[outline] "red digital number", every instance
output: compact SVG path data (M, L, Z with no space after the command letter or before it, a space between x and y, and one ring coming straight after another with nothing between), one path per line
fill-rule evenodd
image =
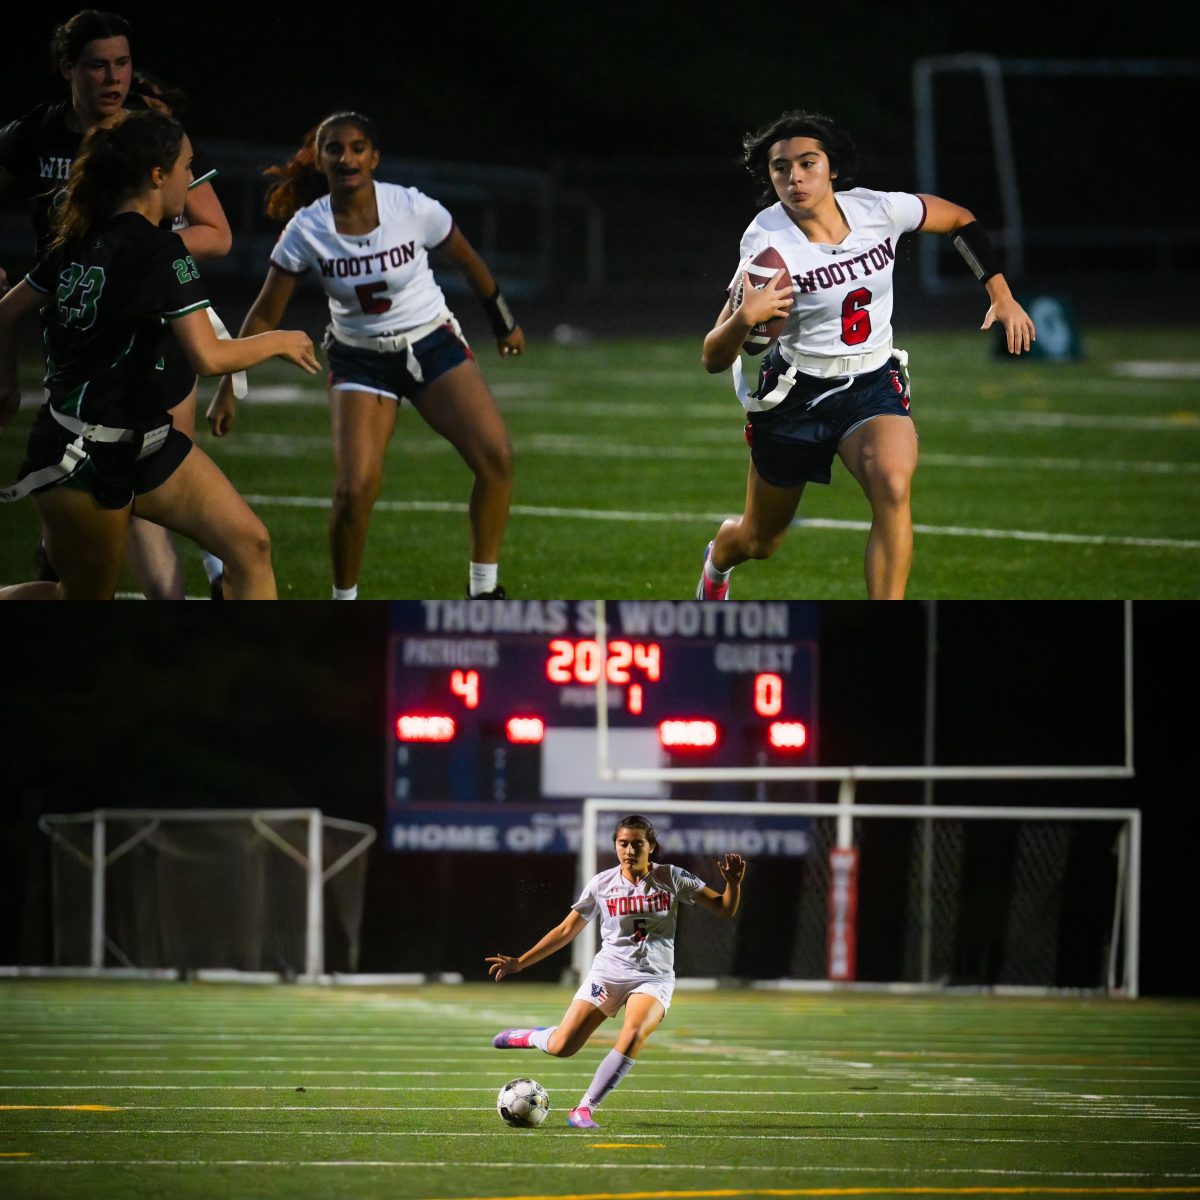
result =
M654 682L660 681L661 675L661 647L658 643L640 644L634 645L634 665L645 673L647 680Z
M776 674L757 674L754 683L754 710L759 716L766 717L778 715L782 708L783 687L781 677Z
M846 345L859 345L866 341L871 333L871 324L870 315L866 307L872 299L872 294L868 289L859 288L847 295L843 303L841 313L842 330L841 339Z
M633 661L634 652L631 643L624 641L613 641L608 644L609 656L607 667L607 678L610 683L617 684L624 684L630 681L629 668Z
M450 685L451 693L462 699L466 708L471 709L478 708L480 701L479 673L474 670L466 671L456 670L451 674Z
M566 684L572 682L575 651L575 644L565 639L556 639L549 642L550 655L546 665L547 678L553 683Z

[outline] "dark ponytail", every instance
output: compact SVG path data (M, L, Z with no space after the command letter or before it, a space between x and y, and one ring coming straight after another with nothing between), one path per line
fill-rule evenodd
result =
M94 226L112 215L121 202L145 188L153 167L169 171L177 161L185 131L177 122L161 113L147 110L128 113L119 123L111 127L96 127L85 137L80 154L74 161L63 200L53 215L53 236L49 249L56 250L83 240Z
M373 121L359 113L351 111L341 111L329 115L307 132L299 149L287 162L268 167L263 174L279 180L268 187L265 203L267 216L285 223L300 209L312 203L329 191L328 180L318 165L319 148L323 131L337 124L348 123L358 126L375 148L379 147L378 135Z

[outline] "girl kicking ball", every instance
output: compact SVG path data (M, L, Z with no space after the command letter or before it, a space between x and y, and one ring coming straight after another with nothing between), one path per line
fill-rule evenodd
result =
M739 907L745 860L734 852L716 863L726 885L720 894L682 867L650 862L658 847L654 828L644 816L630 815L619 822L612 837L619 865L593 876L564 920L521 956L496 955L488 958L489 974L498 981L544 959L571 942L590 919L600 917L602 945L564 1017L557 1026L534 1029L505 1029L492 1040L496 1049L537 1049L560 1058L576 1054L606 1019L625 1009L623 1027L577 1106L568 1113L568 1124L578 1128L598 1128L591 1113L630 1071L641 1048L666 1015L674 989L674 946L679 904L698 904L721 916L732 919Z

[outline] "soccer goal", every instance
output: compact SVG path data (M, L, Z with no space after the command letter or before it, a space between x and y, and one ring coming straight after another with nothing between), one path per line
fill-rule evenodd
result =
M51 840L55 967L86 967L94 971L190 973L223 970L313 981L323 978L328 964L347 973L356 970L360 942L366 869L365 852L377 835L368 825L325 816L318 810L110 810L41 817L40 826Z
M659 830L661 859L690 869L719 891L723 886L713 861L726 851L740 851L750 860L742 911L732 924L682 906L675 967L682 984L758 976L757 986L827 987L852 984L902 990L956 987L989 991L1076 992L1137 997L1141 835L1140 812L1132 809L999 807L753 802L724 805L710 801L646 800L635 804ZM584 802L579 858L580 881L612 864L611 839L614 824L631 810L630 799L590 798ZM785 859L754 858L762 832L743 817L802 818L807 822L805 851ZM596 949L593 923L574 942L574 967L585 972ZM873 943L869 964L857 952L868 937ZM707 816L703 830L685 816Z

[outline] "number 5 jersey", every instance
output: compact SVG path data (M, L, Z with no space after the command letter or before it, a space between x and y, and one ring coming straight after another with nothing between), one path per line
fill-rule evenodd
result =
M675 935L680 903L693 904L695 894L705 888L705 883L685 869L668 864L652 864L650 872L636 884L625 877L620 866L601 872L591 879L572 908L588 921L599 916L602 944L592 967L614 983L636 976L673 977Z

